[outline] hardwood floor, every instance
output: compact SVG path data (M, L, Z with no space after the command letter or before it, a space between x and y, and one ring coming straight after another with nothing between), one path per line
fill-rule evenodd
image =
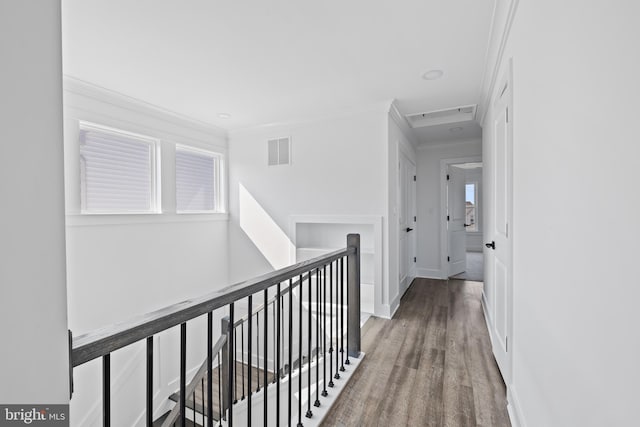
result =
M416 279L402 299L400 307L392 320L371 317L362 330L362 348L367 355L321 426L459 426L506 427L510 425L506 407L506 390L491 350L491 345L481 306L482 283L457 280L446 281L423 279Z

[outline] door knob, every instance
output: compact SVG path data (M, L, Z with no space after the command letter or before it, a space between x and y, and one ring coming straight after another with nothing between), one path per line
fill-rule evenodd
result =
M484 245L488 248L495 250L495 241L490 242L492 243L487 243Z
M409 232L413 230L412 228L407 227L406 230L406 232Z
M467 223L463 224L463 225L465 228L471 226L471 224L465 224Z

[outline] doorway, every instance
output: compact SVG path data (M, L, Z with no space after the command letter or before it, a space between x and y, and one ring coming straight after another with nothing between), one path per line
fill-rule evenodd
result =
M478 158L452 159L443 160L443 192L444 196L443 211L444 224L443 229L443 259L448 278L484 282L483 225L482 210L483 196L482 173L482 159Z

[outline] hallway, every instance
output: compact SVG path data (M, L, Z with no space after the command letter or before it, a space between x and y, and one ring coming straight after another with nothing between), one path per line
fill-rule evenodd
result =
M373 317L366 323L362 332L362 347L366 357L339 399L325 419L323 426L475 426L510 426L506 405L505 387L492 354L490 341L481 306L482 283L453 280L447 281L424 279L416 279L402 299L400 307L391 321Z

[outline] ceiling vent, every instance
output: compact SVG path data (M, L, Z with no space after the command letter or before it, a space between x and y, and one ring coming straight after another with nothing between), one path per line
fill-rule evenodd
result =
M268 165L271 166L279 165L290 164L290 155L291 151L290 142L290 137L281 137L281 138L268 139Z
M477 105L469 105L433 111L407 115L406 118L412 128L417 128L445 124L461 122L474 120L476 112Z

